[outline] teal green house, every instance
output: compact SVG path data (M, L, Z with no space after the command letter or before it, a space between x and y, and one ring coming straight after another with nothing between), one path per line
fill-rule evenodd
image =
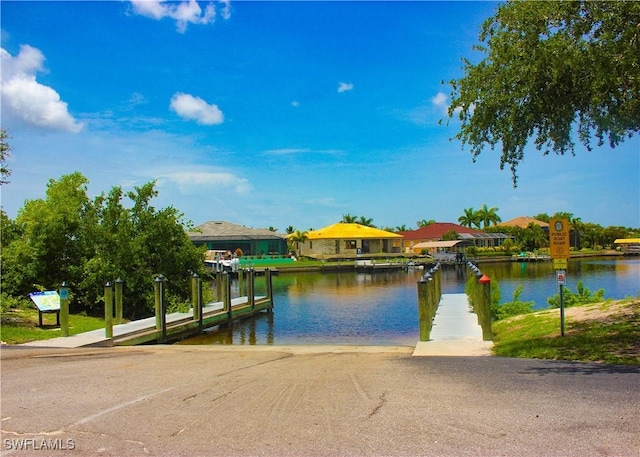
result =
M188 236L195 245L206 245L208 250L221 251L228 251L233 254L238 249L242 250L243 256L259 256L276 255L281 256L287 254L287 239L285 235L265 229L257 229L222 221L210 221L197 226L194 231L188 232Z

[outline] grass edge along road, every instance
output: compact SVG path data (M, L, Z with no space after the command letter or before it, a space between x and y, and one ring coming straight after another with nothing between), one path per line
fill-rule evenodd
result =
M640 366L640 297L621 300L609 301L566 308L566 333L564 337L560 337L560 318L558 309L540 311L516 316L493 323L494 341L494 353L499 356L508 357L598 362ZM51 325L56 319L51 315L44 315L45 328L39 328L37 310L19 308L6 310L1 317L0 339L7 344L19 344L31 341L60 337L60 329ZM70 334L76 334L104 327L104 319L80 315L69 315Z

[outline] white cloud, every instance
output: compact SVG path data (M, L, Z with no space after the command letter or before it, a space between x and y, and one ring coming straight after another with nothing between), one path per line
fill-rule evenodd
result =
M309 205L330 208L340 208L345 207L345 205L336 201L334 197L319 197L321 198L316 198L305 200L305 203Z
M344 92L353 90L354 86L352 83L343 82L339 82L337 91L339 92L337 93L342 93Z
M1 91L3 123L10 123L15 120L35 127L76 133L83 129L84 124L78 122L69 114L66 103L61 100L60 96L55 90L36 81L36 73L43 71L43 64L45 57L39 49L26 45L22 45L17 56L12 56L4 49L0 49L0 53L2 65Z
M431 100L433 106L437 107L444 115L448 116L448 111L450 106L449 103L448 96L442 92L438 92ZM456 115L462 110L459 107L454 110L454 115ZM470 112L473 113L475 106L473 103L470 107Z
M170 104L171 109L184 119L195 120L198 124L207 125L212 125L221 124L224 120L224 115L217 105L213 104L209 104L199 97L195 97L189 94L177 93L172 98Z
M146 17L158 20L165 18L175 19L178 32L185 33L188 24L210 24L215 21L216 13L216 9L213 3L208 3L203 10L196 0L189 0L176 3L163 0L130 0L135 13ZM223 0L217 3L221 5L221 15L224 20L229 19L231 15L231 9L229 0Z
M164 178L176 184L183 193L189 193L194 191L198 188L223 189L230 189L238 194L246 194L253 188L246 178L242 178L228 172L196 171L179 171L157 175L161 178Z
M438 92L431 100L432 104L438 108L446 115L448 114L449 105L448 103L448 99L447 95L442 92Z
M266 156L267 155L286 155L299 154L303 154L311 152L312 151L308 148L282 148L280 149L274 149L265 151Z
M299 107L300 105L301 104L297 101L295 100L291 102L291 106L294 107Z

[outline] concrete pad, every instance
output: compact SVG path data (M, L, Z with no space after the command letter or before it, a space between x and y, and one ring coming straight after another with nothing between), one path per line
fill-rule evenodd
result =
M447 341L437 341L417 342L415 349L412 355L417 356L492 356L493 341L453 340Z

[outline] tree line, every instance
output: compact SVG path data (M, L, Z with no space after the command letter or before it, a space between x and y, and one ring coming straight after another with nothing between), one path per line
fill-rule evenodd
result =
M172 207L157 210L153 205L153 200L158 194L152 181L127 193L119 187L113 187L107 194L103 193L92 200L87 196L88 180L79 171L48 182L45 199L28 200L19 211L15 220L11 220L4 211L0 212L2 235L1 241L2 301L10 297L25 297L32 291L57 289L64 280L71 288L70 310L75 313L102 314L104 283L120 278L124 281L125 309L126 318L136 319L153 315L154 305L153 280L161 275L166 279L169 309L175 309L190 299L190 274L204 275L203 248L195 246L187 235L188 224L183 220L183 215Z

